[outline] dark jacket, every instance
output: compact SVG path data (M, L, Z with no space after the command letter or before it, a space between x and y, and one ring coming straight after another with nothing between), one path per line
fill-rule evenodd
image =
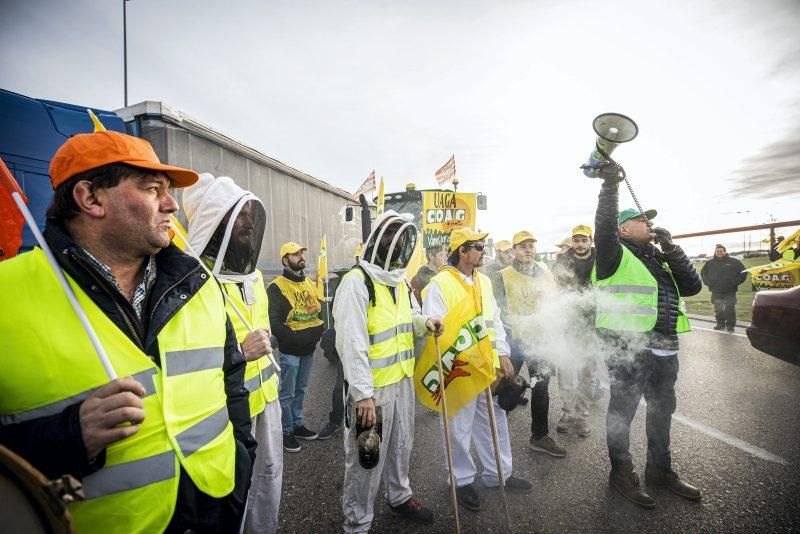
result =
M437 273L426 264L421 266L410 282L411 287L415 296L417 299L418 303L422 303L421 291L429 284L432 277L434 277Z
M286 321L292 309L290 302L283 294L277 284L273 283L268 286L267 290L269 305L269 315L271 331L278 339L278 349L281 353L296 356L307 356L313 354L322 335L323 325L295 331L286 325ZM285 269L282 276L294 282L301 282L306 279L305 275L297 275Z
M712 294L725 294L736 293L739 285L745 281L748 273L744 272L745 267L742 262L726 254L723 258L714 257L705 263L701 271L701 276L702 280L709 288Z
M574 291L591 288L591 272L595 263L596 251L593 246L588 258L579 258L575 257L575 251L571 248L556 257L552 270L559 287Z
M658 313L655 327L648 334L647 344L651 348L670 350L678 350L678 340L676 326L679 313L679 296L693 296L701 291L702 283L690 260L679 246L668 252L662 252L651 244L640 246L625 240L620 240L618 226L618 183L604 182L600 192L595 222L595 236L597 279L602 280L614 275L622 259L622 246L627 247L645 266L658 282ZM672 272L672 278L661 263L666 262Z
M121 331L160 367L160 361L157 334L185 303L209 280L197 261L172 245L156 254L156 279L143 306L142 321L137 317L130 303L89 264L83 251L61 225L49 220L45 232L46 239L61 267L74 280ZM90 466L82 437L79 415L81 401L69 406L60 414L0 427L0 442L22 456L49 478L56 478L68 473L80 479L102 468L105 461L105 450ZM251 434L248 393L243 384L245 359L239 351L232 325L228 319L223 368L228 411L236 440L245 446L252 462L255 455L256 443ZM199 491L181 467L179 498Z

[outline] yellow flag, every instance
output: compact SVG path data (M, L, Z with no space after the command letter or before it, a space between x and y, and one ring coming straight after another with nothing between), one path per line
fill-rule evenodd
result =
M778 253L782 253L791 248L800 242L800 228L791 235L776 245L776 250Z
M188 238L188 234L183 226L180 222L173 214L169 215L171 227L170 233L172 242L183 251L187 251Z
M384 211L384 180L382 176L380 183L378 191L377 202L377 209L376 213L379 217Z
M318 261L317 278L316 280L318 300L323 301L327 300L327 294L324 281L328 278L327 259L327 254L326 235L324 235L321 241Z
M413 252L406 269L406 278L409 284L419 270L420 267L427 262L422 246L422 239L418 239Z
M468 295L444 317L444 333L439 337L447 403L448 416L452 417L463 407L492 383L496 376L491 343L488 336L488 328L482 314L476 315L473 298ZM434 339L431 335L427 341L415 369L414 380L417 397L424 406L441 413L436 350Z

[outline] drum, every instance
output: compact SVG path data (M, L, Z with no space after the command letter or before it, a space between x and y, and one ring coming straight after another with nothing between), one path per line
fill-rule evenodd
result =
M82 497L80 483L70 476L65 476L58 480L52 482L25 460L0 444L0 531L11 533L74 533L73 523L66 504Z

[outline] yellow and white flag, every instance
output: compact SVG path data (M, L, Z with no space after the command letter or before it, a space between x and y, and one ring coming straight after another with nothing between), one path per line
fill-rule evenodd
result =
M384 180L382 176L379 187L376 204L377 206L376 216L380 216L384 211Z
M179 220L172 214L169 215L171 230L170 228L171 239L174 244L183 251L187 251L188 238L188 234Z
M328 297L327 296L326 286L325 282L328 278L327 257L327 252L326 235L324 235L321 241L318 260L317 277L316 282L318 299L321 301L326 301Z
M456 175L456 166L454 157L454 153L449 160L441 167L436 171L435 176L438 184L442 185L449 182L452 182Z
M355 200L359 200L359 196L362 194L366 195L369 193L376 191L376 183L375 172L374 169L353 195Z
M474 299L467 295L457 306L450 310L444 318L444 332L439 338L447 404L448 416L452 418L463 407L484 390L495 380L496 374L491 344L483 315L475 312ZM434 338L429 336L415 369L414 380L417 397L422 404L435 411L441 412L441 397L437 363L436 348Z

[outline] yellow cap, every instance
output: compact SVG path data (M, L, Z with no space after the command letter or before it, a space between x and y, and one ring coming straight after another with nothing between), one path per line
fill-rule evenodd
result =
M453 230L450 235L449 248L450 252L452 253L465 243L469 241L478 241L484 239L489 235L488 233L476 232L467 227L460 227Z
M527 230L523 230L514 234L513 239L513 245L518 245L524 241L531 240L535 242L537 241L533 234Z
M555 244L554 246L558 248L564 247L569 248L571 248L573 243L572 241L572 237L566 237L560 242Z
M288 254L294 254L303 251L307 250L307 248L302 246L297 243L293 242L288 242L281 246L279 254L280 258L284 257Z
M495 246L497 250L502 251L506 251L511 249L512 248L512 244L510 241L506 240L502 240L498 242L497 242Z
M592 228L587 225L579 225L572 229L572 236L580 235L581 236L592 237Z

